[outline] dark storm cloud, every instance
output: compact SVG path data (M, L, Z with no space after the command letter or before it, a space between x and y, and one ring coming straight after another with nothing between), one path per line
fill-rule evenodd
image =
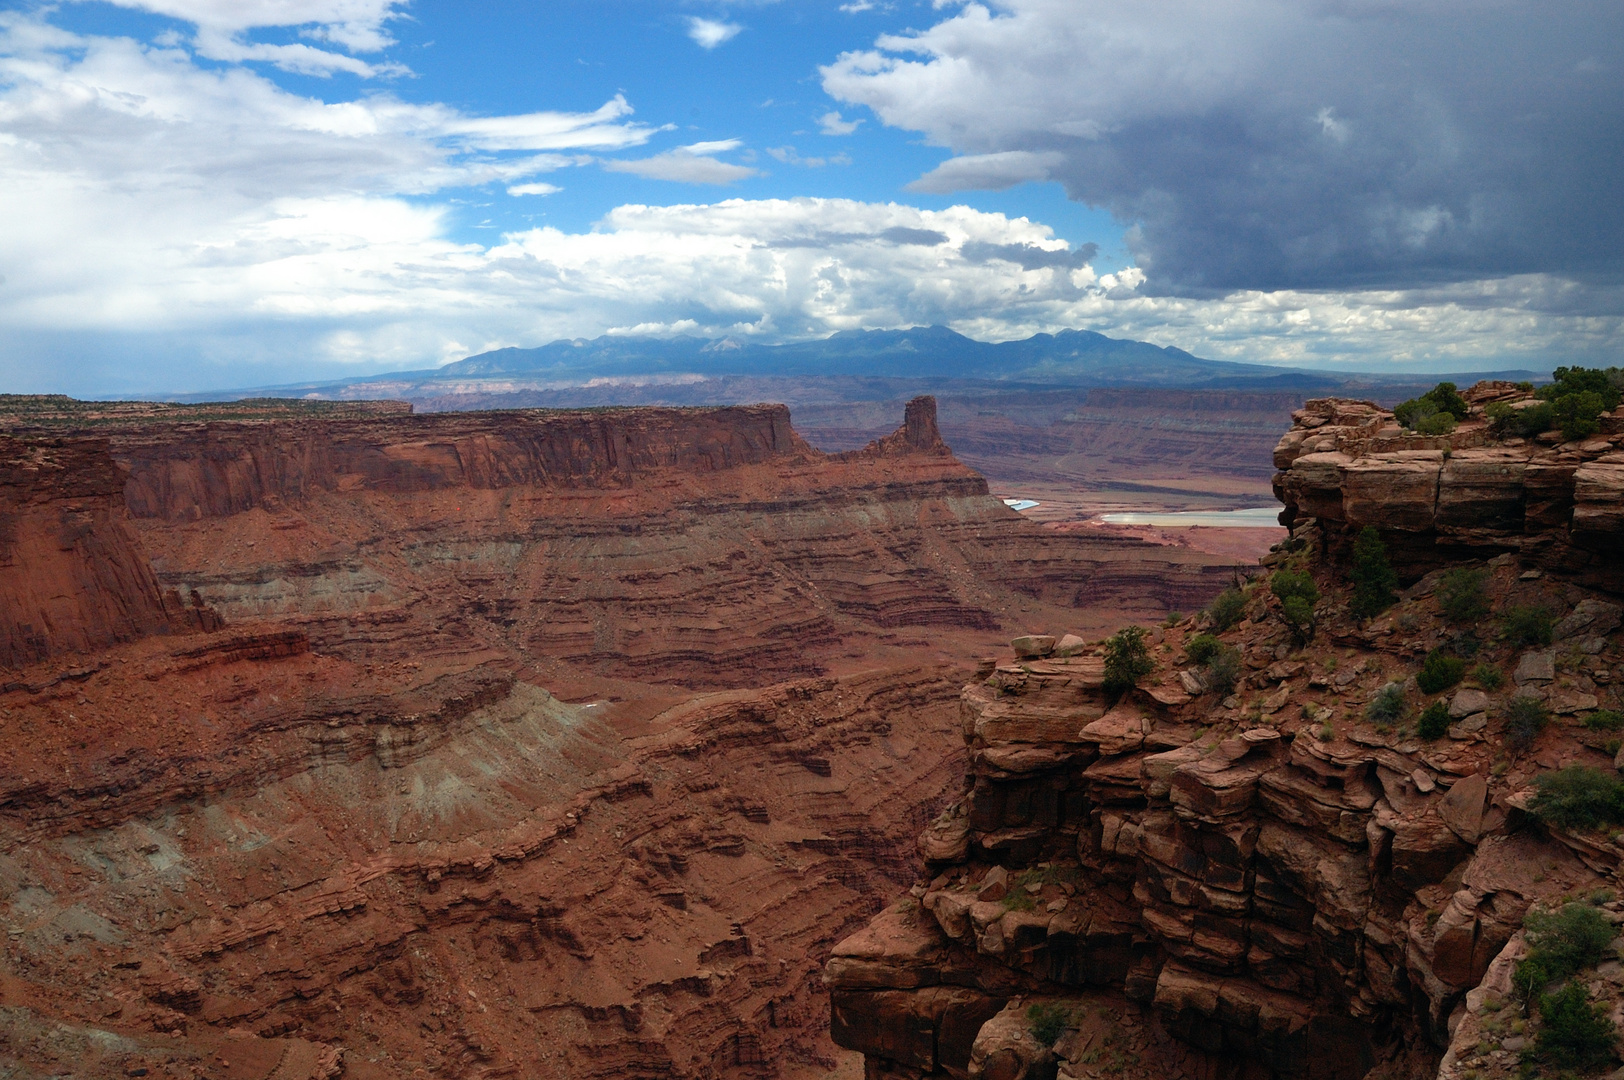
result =
M888 124L919 130L961 155L918 182L929 191L1020 152L1079 200L1106 207L1136 227L1129 236L1153 289L1193 292L1234 289L1407 287L1518 274L1550 273L1589 281L1624 273L1624 4L1559 0L1367 2L1155 2L1124 7L1079 0L1011 0L991 11L974 4L914 38L881 39L882 52L849 55L824 70L825 86L840 100L870 105Z
M997 259L1017 264L1026 270L1049 268L1075 269L1091 263L1097 253L1098 245L1088 242L1075 249L1050 250L1033 244L1001 244L976 241L968 241L961 246L961 254L968 262L981 263Z

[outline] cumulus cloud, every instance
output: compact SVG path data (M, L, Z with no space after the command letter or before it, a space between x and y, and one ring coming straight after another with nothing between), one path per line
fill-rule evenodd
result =
M400 64L373 65L351 56L302 44L251 43L245 39L249 31L262 28L301 28L307 37L338 45L351 53L375 53L394 43L384 28L388 21L397 17L404 0L108 0L119 6L150 12L194 24L198 28L193 44L200 55L224 62L264 61L294 73L323 76L341 71L365 77L406 72Z
M1141 5L1088 0L992 0L963 4L921 32L880 37L874 48L846 54L822 69L824 89L841 102L868 107L888 125L916 131L959 155L917 182L921 191L985 187L1041 175L1063 182L1073 198L1107 208L1136 229L1137 254L1154 288L1183 290L1402 287L1530 273L1581 275L1624 271L1624 203L1615 189L1624 153L1624 82L1580 69L1617 70L1624 57L1624 6L1581 0L1417 0L1165 0ZM981 167L1001 160L1032 165L1003 174Z
M646 178L694 184L727 185L742 179L760 175L759 170L716 160L713 155L739 148L740 140L722 140L697 143L663 152L644 159L619 159L605 162L603 167L608 170L633 174Z
M829 111L818 118L819 127L822 134L830 136L842 136L852 134L863 121L861 118L849 121L844 119L839 111Z
M733 38L743 29L741 25L724 21L692 16L688 18L688 36L703 49L711 50Z
M559 186L543 182L528 183L510 186L506 189L509 196L527 196L531 195L542 196L554 194L563 189Z

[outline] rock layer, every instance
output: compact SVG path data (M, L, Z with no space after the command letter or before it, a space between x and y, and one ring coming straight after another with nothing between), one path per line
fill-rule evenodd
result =
M1606 734L1575 722L1590 710L1619 707L1619 607L1584 588L1599 564L1566 555L1561 576L1535 569L1578 542L1528 530L1444 539L1441 506L1456 505L1455 520L1488 520L1512 502L1533 504L1527 482L1514 500L1478 474L1467 451L1313 450L1308 441L1379 432L1386 415L1362 402L1313 402L1294 430L1282 484L1295 534L1266 561L1318 578L1317 636L1296 638L1266 586L1248 586L1241 624L1221 636L1237 661L1234 687L1183 654L1195 634L1214 629L1207 615L1147 633L1156 672L1122 696L1105 692L1103 650L1060 658L1050 638L1017 638L1014 658L990 665L962 693L962 734L970 759L965 795L929 824L918 843L926 868L908 896L836 948L826 970L836 1042L865 1053L869 1079L1076 1077L1432 1077L1467 1012L1466 996L1484 981L1533 904L1584 896L1617 873L1624 850L1605 835L1554 829L1526 812L1539 774L1572 763L1612 769ZM1560 650L1529 649L1447 620L1425 577L1383 618L1359 625L1347 612L1346 583L1327 556L1361 522L1411 536L1409 575L1448 564L1448 555L1517 546L1480 566L1488 609L1535 604L1555 613ZM1466 632L1485 682L1426 695L1406 673ZM1529 747L1506 740L1507 706L1512 694L1539 698L1557 718ZM1455 722L1447 735L1424 740L1411 725L1430 698ZM1401 706L1384 714L1366 707L1386 688ZM1457 1044L1445 1064L1448 1077L1466 1056Z
M1493 437L1482 415L1481 403L1520 395L1510 384L1484 383L1467 393L1475 412L1450 435L1424 436L1401 429L1389 412L1367 402L1317 398L1293 414L1293 425L1274 448L1275 492L1285 505L1280 522L1293 527L1313 519L1324 527L1331 554L1340 558L1352 535L1367 525L1377 527L1393 549L1402 572L1411 579L1453 560L1513 552L1530 565L1570 574L1589 585L1615 593L1624 592L1624 517L1618 509L1624 490L1624 415L1604 416L1601 434L1569 443L1553 432L1535 439Z

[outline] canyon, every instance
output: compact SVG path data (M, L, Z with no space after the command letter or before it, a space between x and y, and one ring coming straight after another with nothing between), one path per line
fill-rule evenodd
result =
M1618 518L1624 413L1607 414L1592 437L1508 438L1487 421L1488 404L1533 402L1529 387L1482 382L1466 392L1467 418L1449 435L1417 435L1372 402L1318 398L1297 411L1272 455L1288 536L1229 605L1149 631L1149 672L1125 687L1107 684L1107 651L1090 642L1029 635L983 666L961 694L961 735L969 756L964 792L921 833L919 874L910 890L835 949L826 969L836 1042L864 1053L867 1080L1147 1077L1476 1078L1545 1075L1542 1006L1512 976L1534 945L1522 924L1532 909L1597 908L1603 926L1624 924L1617 888L1624 836L1543 811L1544 781L1576 766L1605 786L1624 763L1614 732L1624 678ZM1374 617L1350 612L1349 570L1356 537L1379 537L1401 588ZM1580 984L1600 1016L1624 1022L1624 938L1615 938ZM1318 586L1309 629L1281 597L1308 580ZM1421 676L1436 657L1458 665L1440 682ZM1518 612L1540 611L1543 631L1518 630ZM1463 588L1476 591L1473 605L1445 599ZM1202 659L1228 652L1228 673Z
M825 454L797 433L784 406L414 414L402 404L258 402L179 407L7 399L0 449L0 922L0 1060L12 1076L324 1076L815 1077L851 1066L833 1041L821 969L832 947L914 880L914 837L958 791L966 760L958 735L958 692L977 660L1016 633L1045 629L1090 634L1199 607L1233 578L1233 560L1134 539L1048 530L1011 512L942 442L932 400L908 401L901 428L858 448Z

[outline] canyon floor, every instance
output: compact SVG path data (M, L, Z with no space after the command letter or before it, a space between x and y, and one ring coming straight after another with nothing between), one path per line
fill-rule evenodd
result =
M782 406L412 415L388 406L105 407L33 401L11 413L0 451L0 1064L9 1076L358 1077L801 1077L851 1074L855 1059L832 1043L822 968L833 946L915 880L917 833L961 788L958 692L980 658L1026 631L1099 632L1198 608L1231 579L1236 559L1106 531L1048 528L1012 512L942 442L932 402L916 401L891 435L831 454L803 440Z

